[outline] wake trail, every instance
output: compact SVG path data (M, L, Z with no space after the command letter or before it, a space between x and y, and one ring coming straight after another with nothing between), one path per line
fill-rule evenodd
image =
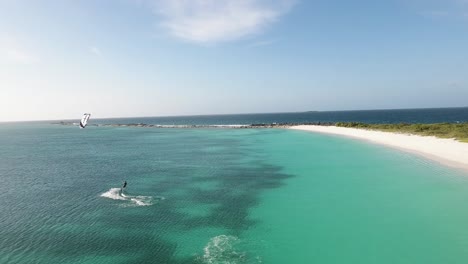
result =
M112 188L105 192L103 193L99 196L115 200L124 201L129 202L125 204L122 205L127 206L148 206L153 205L153 202L156 201L164 200L164 197L160 197L144 196L139 195L137 196L127 195L123 193L122 193L120 188Z

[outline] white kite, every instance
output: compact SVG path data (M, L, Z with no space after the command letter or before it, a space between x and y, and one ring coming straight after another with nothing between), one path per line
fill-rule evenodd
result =
M81 129L82 128L85 128L89 119L91 115L90 113L85 113L82 118L79 125Z

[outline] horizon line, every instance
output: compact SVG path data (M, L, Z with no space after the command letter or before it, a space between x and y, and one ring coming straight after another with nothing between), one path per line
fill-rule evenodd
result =
M280 114L308 113L314 112L318 112L322 113L327 112L347 112L370 111L376 111L411 110L416 110L439 109L466 108L468 108L468 106L456 106L454 107L432 107L410 108L389 108L367 109L343 110L328 110L324 111L320 110L293 111L283 112L264 112L242 113L216 114L209 114L179 115L147 116L138 116L116 117L104 117L92 118L97 120L110 119L120 119L143 118L159 118L182 117L189 117L212 116L224 116L239 115L243 115ZM34 122L62 121L81 120L81 116L76 118L66 118L54 119L22 120L0 121L0 123L11 123Z

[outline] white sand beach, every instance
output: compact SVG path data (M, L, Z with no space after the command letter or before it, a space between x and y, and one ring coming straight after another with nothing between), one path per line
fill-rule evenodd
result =
M448 166L468 170L468 143L464 143L451 139L444 139L431 136L422 136L370 130L329 126L302 125L292 127L291 129L330 134L355 138L365 140L373 143L380 144L421 155Z

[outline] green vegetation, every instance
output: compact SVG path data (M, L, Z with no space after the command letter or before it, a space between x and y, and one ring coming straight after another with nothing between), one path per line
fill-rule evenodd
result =
M425 124L409 124L405 123L395 124L371 124L352 122L340 122L335 124L336 126L343 127L358 128L391 132L406 133L425 136L434 136L442 138L454 138L459 141L468 143L468 122L462 123L447 123Z

